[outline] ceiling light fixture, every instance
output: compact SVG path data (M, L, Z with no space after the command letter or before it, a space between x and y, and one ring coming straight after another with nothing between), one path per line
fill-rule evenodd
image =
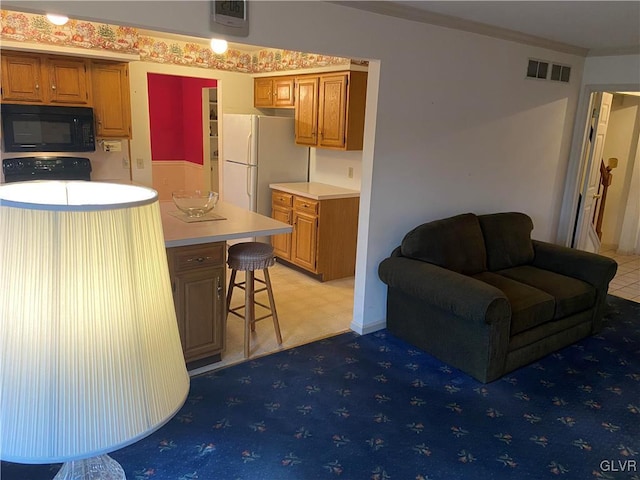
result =
M220 39L211 39L210 46L214 53L218 54L222 54L226 52L228 47L228 44L226 40Z
M66 16L57 14L47 14L46 16L49 21L50 22L55 25L60 26L65 25L69 20L70 19Z

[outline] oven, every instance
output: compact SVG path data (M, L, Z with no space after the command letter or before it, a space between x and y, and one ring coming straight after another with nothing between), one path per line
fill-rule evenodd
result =
M67 157L53 156L51 157L31 157L7 158L2 160L2 169L6 183L33 180L91 180L91 163L88 158L76 157Z

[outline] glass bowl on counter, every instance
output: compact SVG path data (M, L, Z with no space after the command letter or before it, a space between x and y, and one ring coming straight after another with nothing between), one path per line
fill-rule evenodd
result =
M172 192L172 199L177 208L189 217L201 217L211 211L217 203L219 196L218 192L199 190L181 190Z

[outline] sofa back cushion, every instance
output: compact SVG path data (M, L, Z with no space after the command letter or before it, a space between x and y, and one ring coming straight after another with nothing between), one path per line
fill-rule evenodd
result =
M479 273L487 270L485 246L481 228L477 216L471 213L467 213L444 219L422 224L406 234L401 245L401 252L403 256L427 262L467 275Z
M488 271L495 271L526 264L533 261L534 253L531 235L533 228L533 223L530 217L524 213L514 212L479 215L478 218L484 238L486 249Z

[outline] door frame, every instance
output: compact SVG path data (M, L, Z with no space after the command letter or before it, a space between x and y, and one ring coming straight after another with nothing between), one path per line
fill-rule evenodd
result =
M585 172L587 160L584 155L588 142L589 129L591 117L592 101L593 94L597 92L607 92L638 91L638 84L592 84L583 86L579 100L574 123L574 127L564 189L556 239L556 243L570 247L577 227L577 211L579 196L583 186L582 181Z

